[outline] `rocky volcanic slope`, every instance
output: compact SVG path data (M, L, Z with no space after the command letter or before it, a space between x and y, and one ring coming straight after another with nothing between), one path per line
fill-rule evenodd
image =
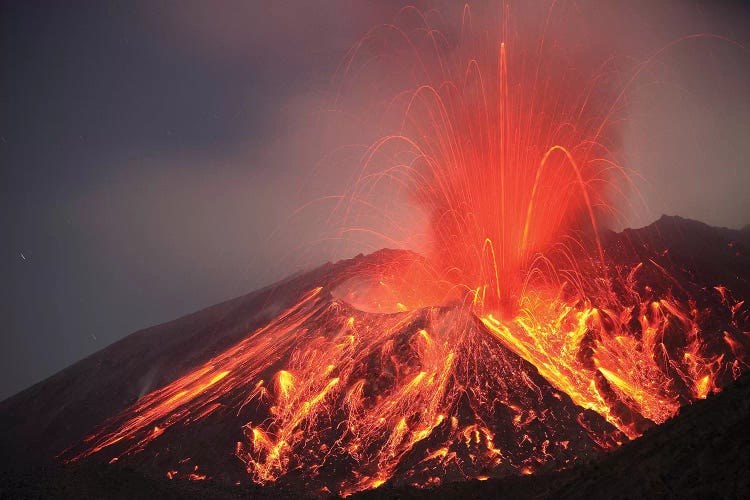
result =
M447 484L436 489L392 488L386 486L359 494L352 498L373 499L396 498L400 499L507 498L519 499L548 498L574 499L605 498L750 498L750 492L750 404L750 376L745 375L719 393L684 408L676 417L601 459L558 473L543 471L533 476L522 476ZM115 468L102 464L79 464L62 468L41 469L30 475L4 477L0 496L4 498L31 498L122 499L143 498L186 499L295 498L295 496L276 489L246 485L239 488L216 482L167 481L162 477L145 476L131 469Z
M127 408L145 394L167 384L241 340L249 333L265 325L281 311L293 305L301 294L322 282L329 282L344 272L387 256L380 254L324 265L311 272L293 276L283 281L241 297L221 303L172 321L136 332L0 403L0 463L14 469L26 470L29 466L54 464L56 455L79 441L105 420Z
M720 392L683 408L677 416L600 459L559 473L541 473L534 476L524 476L449 484L430 490L407 488L385 488L361 493L353 498L371 499L388 498L413 499L492 498L618 499L633 498L750 498L750 376L746 374Z
M137 332L0 404L0 497L19 498L199 498L280 497L281 490L216 481L167 481L163 469L149 471L126 464L109 465L95 461L61 466L54 457L64 449L78 443L98 425L137 401L142 395L164 385L215 356L292 305L298 295L324 281L332 287L336 280L356 272L358 266L371 266L398 258L399 252L382 251L372 255L326 265L306 274L295 276L273 286L209 308L168 323ZM615 497L664 496L748 496L748 409L750 381L746 375L721 393L683 409L679 416L609 455L558 474L541 470L536 475L449 484L433 490L394 489L387 484L361 496L410 498L427 496L456 497ZM608 234L603 240L608 255L618 262L646 261L646 267L666 266L694 293L717 284L725 285L738 297L750 297L750 233L717 228L676 217L664 217L647 228ZM243 465L230 452L226 460L242 473ZM197 446L216 447L217 442L206 440Z

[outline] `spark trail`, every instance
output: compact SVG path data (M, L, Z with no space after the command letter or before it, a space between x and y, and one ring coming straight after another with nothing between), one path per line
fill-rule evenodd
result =
M390 482L429 486L443 481L533 472L544 466L559 469L607 450L674 415L682 404L704 397L748 368L743 331L748 323L748 307L724 289L688 291L657 260L620 262L608 253L600 235L601 220L616 212L614 199L627 188L627 172L614 160L612 121L620 93L600 64L571 70L552 43L542 37L526 48L511 32L507 7L496 26L481 27L466 9L457 41L451 42L411 8L403 12L423 23L412 31L394 24L370 33L355 47L343 65L343 77L353 73L369 42L390 33L402 44L395 52L396 68L414 74L415 84L388 101L387 109L398 117L395 126L365 152L353 191L336 209L347 215L383 180L397 183L428 216L430 244L423 258L409 253L362 261L373 265L352 265L300 296L296 304L233 346L168 385L149 394L105 424L67 457L75 460L105 454L114 461L156 449L162 436L223 413L242 420L234 453L253 481L344 495ZM699 308L693 293L721 294L722 314L732 318L732 331L717 332L706 329L706 315L720 313Z

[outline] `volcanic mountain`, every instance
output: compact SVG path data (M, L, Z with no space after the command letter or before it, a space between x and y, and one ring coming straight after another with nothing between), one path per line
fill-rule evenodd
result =
M617 305L569 299L563 291L548 301L560 305L534 316L521 314L512 320L479 313L464 301L410 308L381 294L366 307L355 297L384 276L408 277L406 270L421 258L408 251L385 250L320 267L244 296L133 334L0 404L1 448L7 484L21 494L47 466L62 474L91 470L64 495L81 496L89 479L101 474L148 478L161 489L166 482L204 481L231 496L263 484L273 493L343 495L387 485L431 487L448 482L552 472L591 462L675 415L680 407L719 391L747 370L750 357L750 234L674 217L664 217L646 228L602 235L602 243L608 266L608 288L620 298Z

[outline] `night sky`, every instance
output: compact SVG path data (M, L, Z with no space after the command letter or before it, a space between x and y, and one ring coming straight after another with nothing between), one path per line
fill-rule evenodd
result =
M316 113L326 102L330 80L348 49L371 26L391 20L403 1L315 2L2 2L0 13L0 270L4 283L0 296L2 328L0 400L135 331L245 293L300 269L351 254L356 248L310 250L321 225L320 214L312 209L290 222L295 210L309 201L311 178L333 193L344 188L345 175L311 175L329 144L316 140ZM738 228L750 222L750 54L729 42L707 39L688 42L663 56L639 80L628 100L628 120L623 126L622 162L637 173L636 182L648 205L631 210L629 225L645 225L664 212ZM574 10L596 19L589 42L640 61L670 41L691 33L714 33L749 46L750 18L742 3L698 2L623 2L618 8L598 1L571 2Z

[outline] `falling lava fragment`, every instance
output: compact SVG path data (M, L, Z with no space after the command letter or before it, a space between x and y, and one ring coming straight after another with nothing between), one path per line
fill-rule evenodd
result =
M354 277L409 276L393 270L421 260L409 252L383 251L325 267L295 280L295 288L316 282L319 286L295 292L298 298L269 322L170 383L138 400L65 455L68 460L102 460L161 467L187 476L195 462L206 477L235 482L244 478L294 491L345 494L376 487L386 482L427 486L453 480L531 473L542 467L558 470L617 446L656 421L669 418L643 404L663 398L664 411L676 411L680 402L704 397L704 384L711 388L727 383L747 368L746 353L748 312L743 303L729 301L723 289L713 290L713 312L741 330L719 334L707 328L710 315L698 315L694 324L680 320L682 313L671 301L646 300L641 308L628 309L629 318L590 319L604 313L567 306L566 320L558 318L544 328L559 329L570 344L558 348L561 356L571 347L576 351L567 358L531 350L536 333L522 316L507 322L475 315L470 305L459 303L395 312L364 312L340 298ZM629 366L647 366L650 379L666 385L636 385L641 378L606 363L615 346L633 346ZM688 377L694 359L712 360L707 366L694 372L701 377L692 382ZM624 328L644 313L643 332ZM623 266L636 255L631 250L618 257ZM613 236L607 245L622 249L623 240ZM698 285L685 281L685 287L700 290ZM647 280L654 287L658 281L654 275ZM656 259L651 271L661 273ZM227 468L227 453L235 454ZM564 365L572 358L580 365ZM578 325L590 325L582 334Z
M275 304L271 292L246 324L229 314L205 331L232 331L161 384L107 419L82 443L76 443L60 455L66 461L100 460L158 470L169 478L212 479L234 483L246 479L296 491L345 495L389 483L428 486L447 481L560 469L602 453L670 418L682 406L726 385L748 368L748 260L746 248L731 235L697 226L725 252L716 255L731 271L703 270L681 252L679 233L666 242L647 230L617 235L600 231L599 220L614 210L609 195L625 174L612 157L606 139L615 107L605 74L579 76L548 52L543 38L526 47L511 38L506 44L507 25L493 31L461 29L462 39L453 48L432 29L394 30L419 63L407 66L422 72L415 85L392 100L388 109L402 108L398 127L366 150L354 194L338 208L346 213L383 178L396 179L428 217L431 245L424 258L406 251L384 251L331 265L274 287L285 292ZM668 232L686 222L667 220L656 228ZM351 73L358 62L356 49L344 65Z

